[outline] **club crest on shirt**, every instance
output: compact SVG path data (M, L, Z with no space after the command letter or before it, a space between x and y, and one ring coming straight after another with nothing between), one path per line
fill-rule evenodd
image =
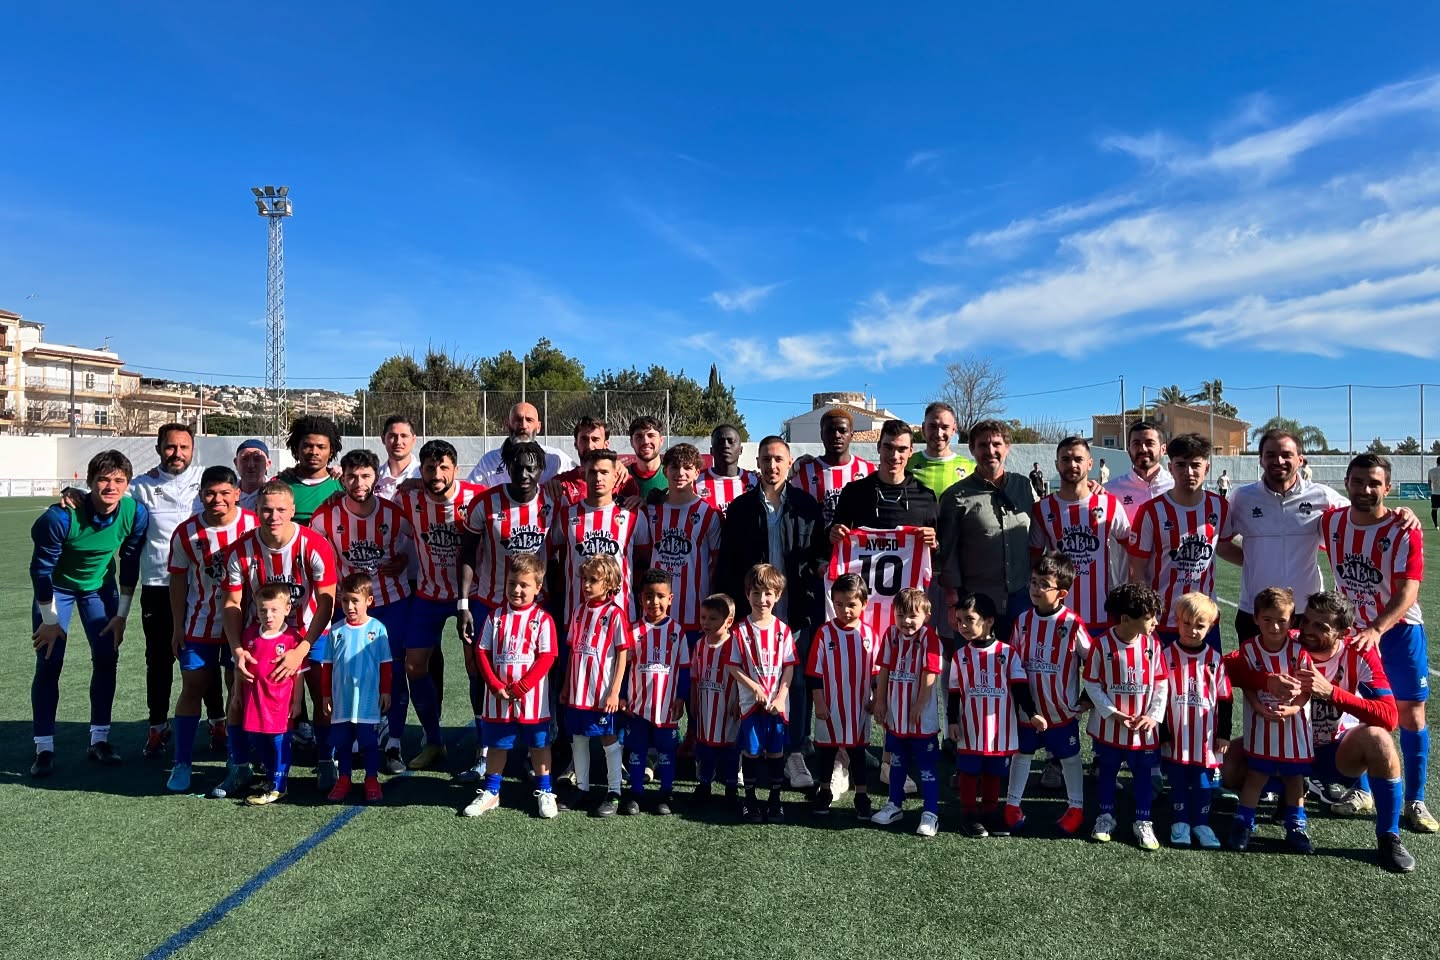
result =
M286 652L286 645L282 642L277 642L275 645L275 655L284 655Z
M1219 522L1219 517L1217 513L1210 513L1206 515L1206 523L1212 526L1218 526Z
M1302 501L1298 506L1298 510L1300 514L1308 515L1313 512L1315 508L1314 505L1307 501Z
M1388 551L1392 544L1392 540L1387 536L1382 536L1377 539L1377 546L1382 551Z
M225 574L226 560L223 553L218 553L211 556L204 565L203 572L205 577L212 581L219 581L224 579Z
M1102 506L1098 505L1090 509L1090 516L1092 521L1098 523L1103 521L1105 512Z

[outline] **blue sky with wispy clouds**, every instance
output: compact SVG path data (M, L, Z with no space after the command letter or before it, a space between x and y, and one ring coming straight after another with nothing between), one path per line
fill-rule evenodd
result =
M344 3L213 8L77 3L11 9L0 108L7 137L0 170L0 306L47 323L52 338L93 346L107 336L131 365L261 377L265 229L248 199L252 183L289 183L297 215L287 226L291 380L352 389L388 354L433 343L473 354L525 349L542 333L595 369L659 362L703 375L716 360L755 430L771 430L821 389L864 389L914 419L956 358L991 355L1009 372L1009 416L1066 420L1083 433L1090 413L1116 411L1122 374L1133 404L1141 388L1220 377L1245 416L1258 423L1275 412L1274 385L1440 383L1440 14L1430 5L1276 4L931 5L923 10L844 4L530 8ZM1417 390L1356 390L1356 440L1420 433ZM1282 408L1345 439L1345 391L1283 391ZM1427 437L1440 436L1440 386L1427 395Z

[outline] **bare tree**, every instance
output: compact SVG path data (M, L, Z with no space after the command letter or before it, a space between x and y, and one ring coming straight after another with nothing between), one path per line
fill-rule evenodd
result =
M116 397L111 414L118 436L138 436L148 434L151 429L151 409L142 399L140 389Z
M967 433L972 425L981 419L1000 418L1006 410L1003 402L1006 372L988 358L970 357L946 366L946 379L940 389L940 399L954 408L960 430Z

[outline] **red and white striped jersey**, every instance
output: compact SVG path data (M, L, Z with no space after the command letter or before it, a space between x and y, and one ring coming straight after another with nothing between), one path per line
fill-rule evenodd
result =
M1042 498L1035 507L1034 520L1030 527L1032 548L1060 550L1070 558L1075 567L1076 578L1065 599L1065 605L1076 612L1090 629L1101 629L1107 620L1104 603L1110 589L1124 580L1125 553L1131 534L1130 520L1117 497L1093 486L1090 496L1078 501L1065 500L1056 492Z
M709 592L714 561L720 547L721 513L701 499L683 505L659 504L646 507L653 547L650 566L664 570L673 576L671 616L686 632L699 629L700 602Z
M593 556L607 555L617 560L621 573L621 586L617 597L631 615L636 614L632 590L632 575L635 548L649 546L652 540L648 520L643 512L632 511L615 502L595 508L582 501L563 509L549 530L550 542L560 553L567 596L566 603L572 614L583 604L580 569L583 562Z
M700 474L695 486L696 494L708 504L719 510L722 516L728 511L728 505L741 495L757 485L759 481L757 473L742 469L733 477L722 476L714 473L713 468L708 468Z
M960 694L960 714L953 722L958 723L960 736L955 747L959 753L1008 756L1016 753L1019 747L1017 707L1010 683L1026 681L1026 673L1020 657L1010 645L993 639L986 646L965 643L954 653L949 688L950 692Z
M1010 642L1024 667L1038 711L1052 727L1066 723L1081 713L1081 672L1091 646L1090 633L1076 612L1062 605L1054 614L1043 616L1031 607L1016 618Z
M893 601L900 591L907 588L927 589L932 575L931 554L918 527L903 526L891 529L854 528L844 539L834 546L826 577L826 594L827 612L833 618L834 612L829 590L836 579L845 574L858 574L870 590L862 618L880 638L894 624Z
M488 654L493 671L505 686L520 680L539 658L558 652L558 639L553 619L536 602L519 609L506 603L495 609L485 622L478 640L478 649ZM520 700L501 700L487 684L482 721L537 723L550 721L548 670Z
M268 583L283 583L289 586L292 608L287 621L305 634L316 610L316 590L337 584L336 563L333 550L325 539L308 527L297 524L294 536L283 546L272 550L261 539L261 530L257 527L240 536L226 555L225 589L231 593L246 592L251 602L246 623L256 622L254 598L260 587Z
M374 593L374 605L380 607L404 599L411 591L404 574L384 576L377 573L378 567L398 556L406 556L407 545L413 538L413 532L403 512L392 502L374 496L375 510L367 517L359 517L347 510L344 502L338 502L321 508L313 515L309 526L329 542L336 555L340 580L353 573L364 573L371 576Z
M737 684L729 672L729 666L733 641L732 635L724 643L713 645L700 638L692 649L690 671L692 715L697 741L708 746L731 746L737 741L739 718L732 713L731 706L735 701Z
M1313 742L1311 720L1312 703L1308 699L1298 713L1282 720L1275 720L1263 716L1246 704L1243 742L1247 755L1276 761L1293 762L1307 762L1313 759ZM1258 636L1241 641L1238 651L1247 665L1260 672L1295 675L1300 669L1311 666L1312 661L1298 639L1298 631L1291 631L1288 639L1279 651L1270 651L1263 646ZM1256 690L1251 693L1261 702L1272 708L1281 702L1266 690Z
M1364 629L1377 619L1396 591L1400 580L1424 581L1424 553L1423 532L1418 528L1408 531L1401 529L1399 517L1391 511L1378 523L1368 526L1353 523L1348 506L1327 510L1321 517L1322 544L1328 553L1331 570L1338 589L1356 605L1356 630ZM1405 611L1402 622L1416 624L1423 622L1418 601Z
M690 662L689 646L683 630L671 617L657 623L642 622L631 627L632 648L630 660L628 693L630 714L660 728L675 728L679 724L670 718L671 705L680 695L682 670L687 670Z
M821 626L812 639L806 670L807 675L821 682L828 719L814 718L814 741L817 746L834 747L849 747L868 743L867 720L878 651L878 640L868 625L861 620L846 629L832 619Z
M1170 644L1164 651L1168 688L1167 721L1171 739L1161 745L1162 758L1178 763L1214 769L1221 765L1214 749L1218 704L1232 698L1231 686L1225 673L1220 653L1207 644L1194 651L1178 642Z
M569 661L566 682L567 705L581 709L600 710L615 679L619 651L631 649L630 621L623 607L611 599L583 604L573 612L569 633Z
M941 643L933 627L928 624L914 635L904 636L896 625L891 627L884 633L876 666L889 671L885 689L877 691L877 696L885 696L885 725L886 732L902 737L929 737L939 732L938 703L933 691L926 697L922 692L922 674L940 675L943 668ZM910 711L917 698L923 702L918 724L911 721Z
M1092 698L1097 704L1090 714L1087 731L1092 738L1106 744L1126 749L1153 749L1158 743L1158 734L1153 730L1142 734L1127 728L1117 716L1103 717L1099 706L1106 697L1119 712L1134 717L1147 713L1155 696L1164 697L1166 673L1161 645L1154 635L1139 634L1129 643L1122 643L1111 629L1093 638L1082 676L1087 685L1095 687ZM1163 719L1163 712L1156 719Z
M1373 647L1362 652L1353 645L1352 637L1347 635L1338 651L1327 660L1312 660L1315 668L1334 686L1356 695L1368 698L1389 695L1392 691L1377 648ZM1313 744L1317 748L1332 743L1346 731L1359 725L1359 719L1338 709L1332 701L1315 699L1310 702Z
M1216 544L1231 539L1228 502L1217 493L1205 491L1201 502L1192 508L1177 505L1169 494L1159 496L1145 504L1135 516L1129 549L1132 555L1151 559L1151 586L1161 594L1165 611L1160 626L1172 628L1176 626L1174 606L1186 592L1200 592L1213 599L1215 595Z
M518 555L539 555L543 561L547 536L556 510L541 487L532 501L520 502L511 497L507 483L484 491L471 501L465 515L465 530L480 538L470 596L495 608L505 602L505 581L508 558Z
M733 630L729 663L758 684L767 698L773 696L780 684L785 668L794 666L797 662L795 642L789 626L774 617L769 625L760 626L748 617ZM754 693L748 686L737 682L736 692L742 717L747 717L761 709ZM781 704L783 717L788 718L788 697Z
M467 507L484 488L466 481L456 481L451 495L445 501L435 502L425 490L417 489L406 492L394 502L401 507L413 530L418 562L417 595L428 600L447 602L459 599L457 564L460 551Z
M186 642L224 642L222 609L226 561L225 552L244 534L257 526L256 515L247 510L239 510L232 523L214 527L206 525L201 514L196 514L180 524L172 535L168 563L169 574L187 577L187 604L184 628Z
M832 523L834 511L842 489L850 482L873 473L875 469L874 464L852 455L849 462L840 466L830 466L818 457L802 466L791 480L792 484L812 496L821 506L823 520L827 526Z

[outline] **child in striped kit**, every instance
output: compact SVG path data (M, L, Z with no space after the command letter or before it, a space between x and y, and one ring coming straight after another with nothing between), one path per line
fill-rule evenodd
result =
M651 568L640 579L640 602L644 622L633 626L628 689L628 719L626 732L631 795L621 808L622 815L640 814L644 792L647 752L653 745L660 759L654 772L661 783L655 811L656 815L671 815L672 793L678 744L678 725L689 691L690 648L680 625L670 617L672 601L672 575L662 568Z
M1213 792L1218 785L1218 771L1230 738L1232 718L1232 695L1220 654L1206 641L1219 616L1215 602L1199 591L1184 594L1174 607L1178 628L1178 640L1164 649L1169 698L1166 722L1161 727L1161 751L1174 813L1170 836L1172 846L1187 847L1193 842L1204 849L1219 849L1220 842L1208 823Z
M632 644L629 621L621 595L622 573L619 563L606 553L587 558L579 567L581 603L574 608L569 629L569 660L562 701L566 708L565 728L571 732L576 784L584 803L590 788L590 738L601 737L607 772L607 793L591 813L602 818L613 816L619 811L623 763L617 716L621 702L621 689L627 670Z
M1021 659L1009 644L1002 643L992 634L997 611L988 596L962 593L952 608L951 625L962 642L954 654L950 676L947 716L951 718L949 733L957 743L956 768L958 772L959 798L966 817L963 831L971 837L1008 836L1010 829L999 807L1000 786L1008 781L1008 766L1019 745L1017 708L1038 732L1046 730L1046 719L1038 713Z
M739 752L736 743L739 725L739 714L736 686L728 667L735 609L733 600L725 594L711 594L702 600L700 606L701 633L692 650L690 672L690 713L695 734L695 754L698 781L693 799L697 806L705 806L712 794L712 786L717 777L725 789L727 801L733 805L738 798Z
M1233 819L1230 846L1239 852L1247 849L1256 824L1255 808L1269 778L1278 778L1283 786L1283 812L1287 843L1297 853L1312 853L1304 807L1305 779L1313 759L1311 712L1307 694L1285 702L1267 690L1247 691L1243 742L1248 766ZM1272 587L1261 591L1255 598L1254 611L1259 636L1243 640L1237 652L1250 669L1263 673L1296 676L1314 666L1299 638L1299 632L1290 628L1295 606L1292 590Z
M1151 779L1155 766L1159 724L1165 715L1167 693L1162 648L1154 632L1162 609L1159 593L1147 586L1132 581L1112 589L1106 600L1106 612L1113 627L1094 638L1083 672L1086 691L1093 705L1088 724L1097 763L1098 813L1090 836L1098 842L1108 842L1116 825L1114 813L1118 773L1122 764L1129 767L1135 798L1135 821L1132 828L1138 844L1144 850L1159 850L1151 818L1153 791Z
M550 696L549 674L558 654L558 637L552 617L537 603L544 577L544 563L537 555L521 553L509 556L504 581L505 602L488 616L475 643L474 661L485 684L481 732L486 764L483 787L461 813L468 817L480 816L499 807L499 793L509 752L518 746L529 750L539 817L548 820L558 815L558 804L551 783Z
M770 564L756 564L745 575L745 587L752 614L736 629L728 662L730 673L737 685L737 696L742 716L737 743L743 758L746 792L743 818L749 823L783 822L784 814L781 804L786 727L790 687L797 658L794 640L789 627L773 614L787 583L783 573ZM761 808L755 793L761 782L770 785L768 804Z
M850 768L854 773L855 817L867 820L873 813L868 791L864 753L869 742L870 716L878 642L871 627L862 619L869 592L861 576L845 574L836 579L830 591L836 616L820 627L812 641L806 671L808 685L814 707L814 740L819 770L833 770L839 750L844 749L850 754ZM828 778L817 788L812 809L816 815L828 815L833 799Z
M881 643L873 715L885 728L885 748L892 756L888 803L870 819L874 823L887 826L902 819L906 776L910 770L918 770L923 809L917 835L928 839L938 832L939 790L936 768L939 723L936 687L942 668L942 649L937 633L927 622L932 607L923 589L907 588L900 591L894 600L895 624L888 629Z

